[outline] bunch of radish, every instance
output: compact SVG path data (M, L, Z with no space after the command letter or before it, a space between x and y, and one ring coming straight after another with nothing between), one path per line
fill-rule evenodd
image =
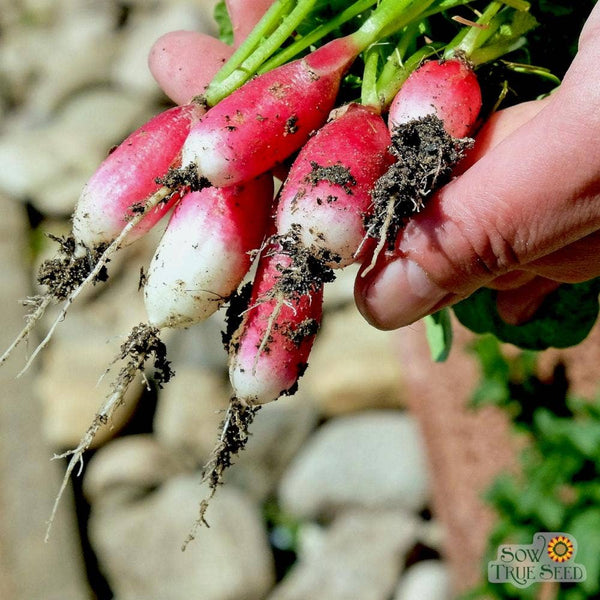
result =
M44 347L71 304L88 284L103 281L112 254L141 236L175 207L150 265L143 290L149 320L134 329L118 355L125 363L109 396L78 447L62 456L71 456L62 489L96 433L122 401L123 394L151 356L159 368L158 383L166 383L172 374L159 333L165 328L188 327L204 319L228 301L230 372L232 399L220 441L206 474L213 493L232 454L242 448L257 406L293 392L306 367L312 343L320 325L325 284L334 278L334 270L361 261L366 273L386 245L392 245L403 224L449 176L467 148L481 108L481 93L473 68L519 46L531 20L524 17L529 5L522 0L494 1L448 44L418 46L424 22L434 14L471 3L467 0L365 0L330 3L335 14L304 36L293 33L309 18L323 13L323 3L312 0L266 0L260 3L265 14L243 41L243 2L228 2L238 49L224 49L219 41L195 38L196 47L209 47L215 56L232 56L219 72L209 69L198 76L198 97L185 99L176 88L172 94L185 104L162 113L131 135L105 160L83 190L73 216L73 237L61 242L61 256L44 264L40 276L48 291L33 300L34 310L27 326L1 359L2 363L52 303L63 302L58 318L27 364ZM343 79L359 55L364 61L361 100L338 106ZM361 24L354 33L331 40L306 54L305 50L349 21ZM272 171L296 154L282 188L274 200ZM250 291L238 291L256 255L259 261ZM381 62L379 43L389 39L385 63ZM508 32L504 25L520 23ZM188 75L199 74L189 65Z

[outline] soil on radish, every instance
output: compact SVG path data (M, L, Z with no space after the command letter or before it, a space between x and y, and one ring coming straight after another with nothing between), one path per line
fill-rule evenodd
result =
M154 370L153 379L160 389L175 375L167 358L166 346L159 336L159 329L145 323L141 323L132 329L130 334L120 347L120 353L115 360L126 360L127 364L122 369L117 380L117 383L125 373L130 377L133 365L142 365L134 370L140 370L146 360L153 356L154 360L153 365Z
M195 165L191 164L180 168L171 167L164 176L156 178L155 181L158 185L164 186L175 192L184 189L189 189L189 191L199 191L206 187L210 187L210 182L205 178L199 175ZM167 203L169 196L162 201Z
M456 139L446 132L442 121L436 115L430 115L397 126L392 134L392 144L389 151L398 159L377 182L372 192L373 210L364 218L368 236L377 239L384 237L388 247L393 248L398 232L404 225L409 217L421 211L432 193L450 180L453 169L473 144L473 140L469 138Z
M40 300L45 296L50 296L59 302L67 299L73 291L77 289L91 272L99 257L108 245L103 245L80 257L75 255L76 243L73 236L61 237L48 234L48 237L60 245L57 257L43 262L39 269L37 279L38 283L48 289L47 293L35 298ZM103 267L94 280L94 283L106 281L108 277L107 268Z
M340 164L329 166L320 166L316 161L311 161L312 171L305 177L305 181L315 187L321 181L326 181L341 186L347 194L352 194L351 186L356 186L357 182L350 172L348 168Z

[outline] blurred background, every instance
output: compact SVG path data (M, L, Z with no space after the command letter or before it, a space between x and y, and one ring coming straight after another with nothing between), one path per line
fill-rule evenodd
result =
M57 331L50 345L25 375L15 378L37 338L14 354L0 372L0 596L4 600L121 600L201 598L205 600L442 600L469 594L477 598L593 598L598 593L600 532L600 414L596 407L600 338L598 329L578 348L535 355L471 335L456 325L456 344L447 363L432 363L421 324L391 334L373 330L359 316L352 302L354 270L346 269L327 292L323 326L298 393L261 409L251 429L252 438L206 512L210 529L202 528L183 554L180 548L195 520L206 490L201 486L201 469L214 445L229 397L220 313L201 326L165 337L176 378L160 391L151 381L134 386L110 426L101 431L62 501L48 543L43 543L46 525L66 464L50 457L76 446L109 388L112 372L99 381L131 327L146 319L138 286L140 267L148 265L161 228L122 253L110 264L111 284L88 291ZM145 62L152 43L167 30L188 29L216 33L212 0L0 0L0 342L4 349L23 326L26 309L18 301L36 293L35 268L56 249L46 234L64 235L70 231L69 216L85 182L112 146L169 104L150 75ZM567 531L579 541L578 561L587 565L586 585L548 585L524 590L485 583L486 564L502 541L529 543L535 531ZM569 10L551 18L573 18Z

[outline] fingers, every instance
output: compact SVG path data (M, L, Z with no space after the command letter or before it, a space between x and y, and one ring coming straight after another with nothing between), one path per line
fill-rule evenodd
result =
M254 27L274 2L276 0L225 0L232 24L234 39L234 47L238 47L243 42Z
M497 307L500 317L507 323L513 325L519 325L527 321L532 318L545 299L547 295L560 286L559 282L554 281L540 277L536 277L520 287L515 289L504 291L500 291L497 296Z
M201 95L212 78L234 51L232 47L209 35L192 31L176 31L165 34L155 42L150 52L148 63L152 74L167 96L178 104L188 103L194 96Z
M529 121L481 156L464 174L444 188L423 212L411 219L399 238L395 252L365 278L359 277L356 290L359 307L369 321L382 328L394 328L408 324L441 306L457 301L501 275L520 268L588 235L600 227L600 177L598 171L600 153L595 143L594 122L587 130L585 117L578 127L573 117L565 118L566 100L557 95ZM498 116L495 125L511 125ZM486 134L493 140L494 132L492 123Z

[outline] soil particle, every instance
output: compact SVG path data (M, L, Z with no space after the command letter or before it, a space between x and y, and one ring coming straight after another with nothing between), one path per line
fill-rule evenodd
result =
M155 182L159 185L165 186L175 192L187 187L191 191L198 191L210 186L210 182L206 178L199 176L195 164L190 164L185 167L175 168L170 168L164 176L156 178ZM168 199L168 196L164 201L165 203Z
M421 211L434 192L450 180L453 168L473 144L473 140L469 138L457 139L447 134L440 119L433 114L399 126L393 131L390 152L398 159L377 182L372 192L374 210L365 217L366 228L369 236L377 239L385 236L388 246L392 249L398 232L410 216Z
M295 134L298 130L297 122L298 122L298 115L293 115L287 119L284 129L284 136Z
M342 186L344 190L347 194L352 194L352 190L350 186L356 186L356 180L351 174L349 170L340 163L328 167L320 165L314 161L311 161L312 171L305 177L305 181L315 187L321 181L325 181Z
M38 283L48 288L48 294L59 302L67 299L74 290L78 288L91 272L97 262L98 258L104 251L107 245L102 245L80 257L75 256L76 243L73 236L61 237L48 234L49 238L58 243L60 247L57 257L43 262L39 269L37 279ZM94 283L106 281L108 277L107 269L103 268L95 278Z

